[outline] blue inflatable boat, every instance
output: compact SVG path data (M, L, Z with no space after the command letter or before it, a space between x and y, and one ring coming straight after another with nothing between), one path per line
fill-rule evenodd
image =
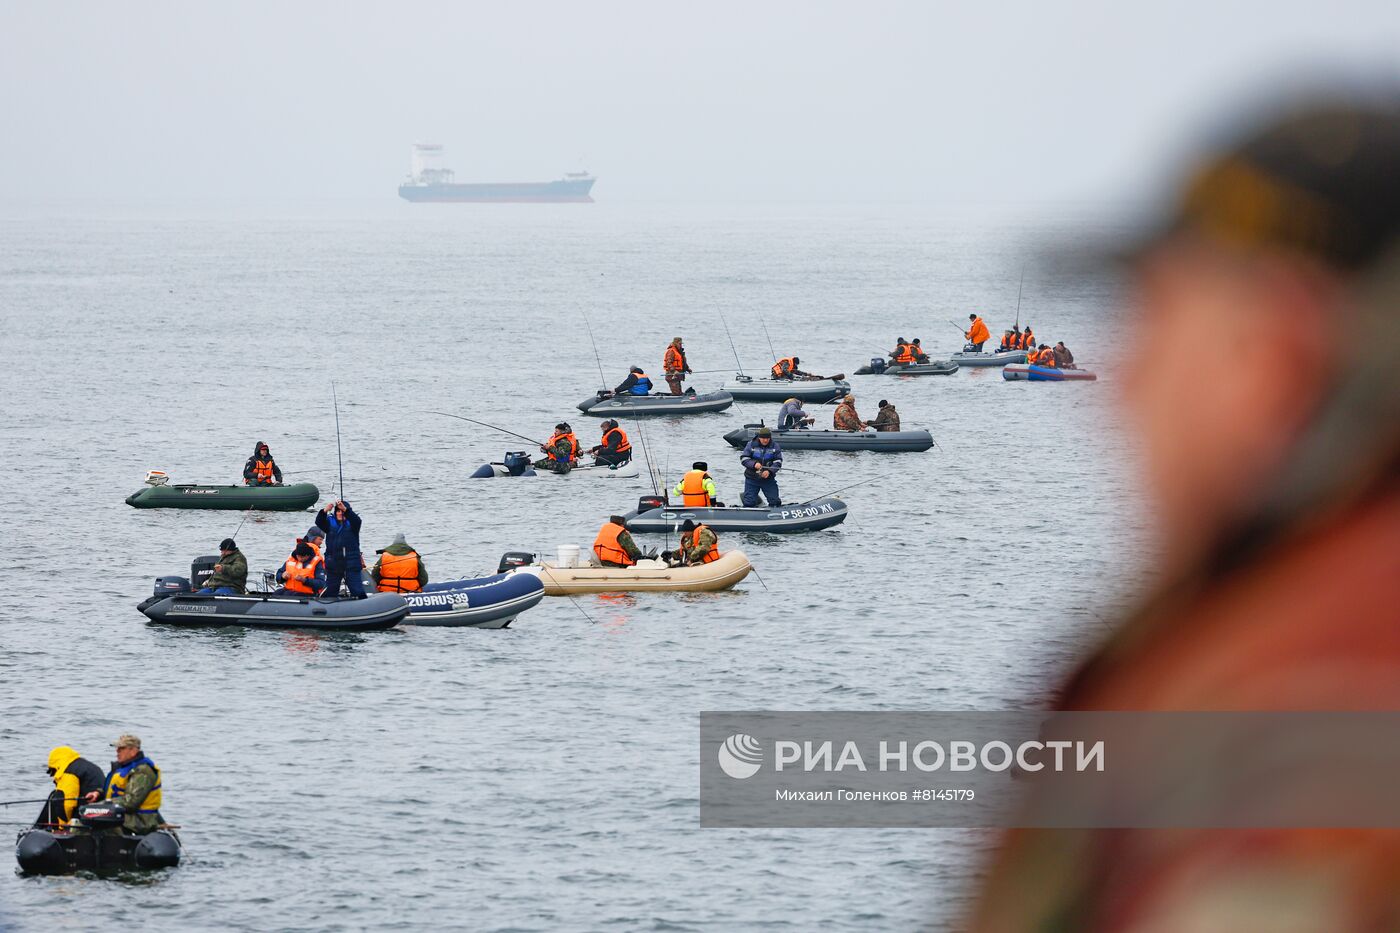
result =
M422 591L401 594L409 607L408 615L401 622L405 625L474 627L492 629L505 628L521 613L537 605L544 598L544 587L539 575L527 569L516 569L481 578L427 584Z

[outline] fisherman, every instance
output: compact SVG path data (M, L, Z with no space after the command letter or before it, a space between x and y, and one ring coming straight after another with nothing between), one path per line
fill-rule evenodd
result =
M672 556L680 567L708 563L720 558L717 534L704 524L697 524L693 519L686 519L680 527L680 541L678 551Z
M833 414L833 429L840 431L862 431L865 425L855 409L855 400L854 395L849 394L840 401Z
M1055 368L1056 362L1053 350L1043 343L1039 346L1028 359L1029 364L1047 368Z
M803 405L803 401L797 398L788 398L780 409L777 420L778 430L782 431L800 429L804 428L814 423L815 419L807 415Z
M593 549L601 565L607 567L627 567L635 565L644 555L642 551L636 544L626 526L625 518L613 514L601 528L594 542Z
M765 425L757 430L755 437L748 442L741 452L741 463L745 469L745 484L741 499L743 507L756 507L760 491L770 508L781 507L781 499L776 476L782 467L782 450L773 438L771 430Z
M278 568L275 578L280 587L276 592L280 595L308 595L312 596L331 595L326 593L327 578L324 561L309 544L302 540L298 540L289 556L282 566Z
M914 363L925 363L929 361L929 358L922 347L920 338L915 337L909 347L909 352L912 357Z
M282 473L270 453L270 449L266 443L260 441L255 444L254 454L246 461L243 473L245 485L254 486L273 486L282 484Z
M671 490L671 494L680 498L682 506L690 508L720 505L717 498L717 487L708 473L708 464L704 461L695 461L691 468Z
M1025 329L1022 331L1018 349L1026 350L1028 353L1036 348L1035 336L1030 324L1028 323Z
M80 800L93 793L100 794L105 784L105 776L100 767L80 756L76 750L67 746L57 746L50 751L47 763L47 772L55 786L35 825L48 828L67 826Z
M158 829L163 821L159 813L162 800L162 777L160 769L142 752L140 737L124 733L114 744L116 758L105 780L104 788L86 793L84 801L93 802L101 798L118 803L126 811L122 828L127 833L146 834Z
M1213 755L1185 754L1170 742L1141 742L1131 772L1151 775L1153 788L1201 799L1218 821L1179 811L1175 829L1012 830L1003 835L966 928L972 933L1037 930L1321 930L1343 933L1395 928L1400 912L1400 836L1391 820L1332 822L1302 812L1323 788L1336 796L1330 775L1358 776L1351 789L1393 795L1394 777L1353 728L1367 713L1400 710L1400 571L1400 416L1396 361L1400 352L1400 120L1394 95L1332 88L1319 96L1270 102L1266 116L1201 158L1142 242L1115 246L1113 279L1126 273L1137 315L1131 326L1134 347L1180 347L1228 328L1184 369L1179 353L1139 353L1119 395L1151 513L1152 591L1136 593L1108 583L1136 608L1109 628L1061 683L1036 686L1061 711L1134 711L1144 716L1220 709L1261 722L1278 712L1334 717L1336 746L1287 725L1222 733ZM1053 791L1042 797L1041 816L1076 810L1080 826L1105 826L1067 783L1070 801ZM1100 789L1105 800L1146 799L1110 776Z
M364 564L361 551L359 536L362 520L345 500L338 500L327 504L316 516L316 523L326 534L325 564L326 578L325 594L331 597L339 596L342 578L353 598L365 598L363 575Z
M915 358L912 350L912 345L906 341L904 337L898 337L895 348L888 355L892 365L907 365L915 362Z
M379 558L369 573L378 591L402 593L420 591L427 585L429 578L425 565L418 553L406 543L405 535L398 533L391 544L379 552Z
M982 352L983 345L990 337L990 332L988 327L981 317L975 314L969 314L969 320L972 322L969 329L964 332L968 342L967 349L973 352Z
M595 465L617 466L628 463L632 458L632 449L630 441L616 419L606 419L601 426L602 432L600 445L591 448L590 452L595 458Z
M314 525L306 531L302 538L298 539L298 543L305 543L311 548L318 558L324 559L324 552L325 536L323 531L318 527Z
M635 365L630 368L629 373L625 380L613 389L614 395L622 395L645 396L649 394L653 386L652 382L645 374L641 367Z
M1003 331L998 347L998 352L1006 352L1015 349L1015 342L1017 334L1010 330Z
M686 356L681 337L675 337L665 351L663 365L667 384L672 395L678 396L683 394L683 384L685 375L692 372Z
M224 538L219 545L220 561L214 565L212 574L206 579L198 593L220 595L240 595L246 593L246 585L248 570L246 558L241 552L232 538Z
M1060 340L1053 349L1053 353L1054 367L1062 369L1077 369L1072 352Z
M540 449L546 454L546 459L534 462L535 468L566 474L578 463L580 448L578 441L567 421L556 424L553 434Z
M791 380L800 378L805 379L818 378L811 374L803 371L798 368L800 361L798 357L794 356L777 360L771 370L771 378Z
M876 432L896 432L901 430L899 416L894 405L886 400L880 400L876 419L870 422L866 422L866 426L872 427Z

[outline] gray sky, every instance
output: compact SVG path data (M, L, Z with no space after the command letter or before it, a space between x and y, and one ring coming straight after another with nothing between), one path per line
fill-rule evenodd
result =
M1318 68L1383 68L1393 77L1400 54L1400 10L1393 1L1112 3L750 2L134 3L0 1L0 197L365 197L392 196L415 140L442 142L459 180L544 180L584 165L599 175L598 199L1049 201L1116 198L1133 191L1182 145L1183 133L1249 91Z

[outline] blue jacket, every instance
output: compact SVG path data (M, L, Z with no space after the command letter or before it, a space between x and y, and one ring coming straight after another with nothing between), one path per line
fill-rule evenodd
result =
M760 446L756 438L749 441L741 452L741 462L745 469L745 475L750 478L757 478L757 469L766 469L775 474L782 468L782 450L775 438L767 447Z
M358 560L361 555L359 536L362 520L346 502L346 522L337 522L334 516L323 511L318 512L314 523L325 532L326 540L324 555L327 564L334 565Z
M809 417L799 400L783 403L778 416L778 428L784 430L796 428L800 421Z

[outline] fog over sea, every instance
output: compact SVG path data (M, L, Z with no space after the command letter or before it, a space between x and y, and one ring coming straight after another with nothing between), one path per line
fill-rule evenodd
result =
M336 930L356 928L846 930L946 928L964 903L988 836L964 831L705 830L698 828L698 713L702 710L996 710L1034 707L1150 572L1127 443L1114 425L1122 313L1106 285L1035 261L1041 251L1104 232L1063 215L1032 224L1005 211L944 211L933 205L607 204L588 205L412 205L391 203L8 206L0 215L0 435L10 474L0 491L7 602L0 642L0 766L8 800L45 795L48 749L66 743L104 767L117 734L135 731L164 773L165 816L183 827L184 865L139 883L0 875L0 925L37 929L124 923L176 928ZM722 313L746 372L766 372L775 351L821 373L852 372L905 335L942 359L962 345L953 323L983 312L995 335L1012 323L1024 266L1020 320L1100 373L1097 384L1007 384L995 368L925 378L851 377L861 415L890 399L908 427L928 426L940 446L924 454L791 452L782 491L793 502L876 477L845 494L851 518L832 530L796 536L723 535L721 549L743 548L761 574L727 593L549 598L505 631L408 627L363 635L158 628L135 611L158 575L181 574L240 525L238 512L134 510L122 503L152 468L183 482L236 482L256 440L267 441L281 468L331 494L338 482L331 380L339 396L345 495L361 513L367 554L405 532L437 581L492 572L502 552L590 544L601 522L651 491L645 478L468 480L473 468L523 443L425 410L452 411L541 439L563 418L591 445L599 424L573 407L600 385L586 314L610 385L638 362L657 379L666 342L684 335L698 391L717 388L736 367ZM778 407L743 401L725 413L646 422L645 442L672 484L694 459L707 459L725 500L737 501L743 474L722 433ZM277 567L313 516L255 512L236 536L254 571ZM0 810L12 825L34 816L26 805Z

